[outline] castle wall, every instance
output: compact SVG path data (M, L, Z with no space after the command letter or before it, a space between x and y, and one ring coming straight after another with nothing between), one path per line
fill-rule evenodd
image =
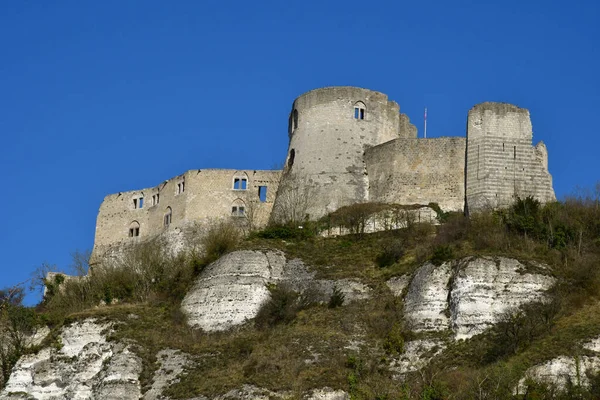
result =
M100 207L97 219L93 255L93 259L112 248L131 244L161 235L169 236L176 230L180 232L189 231L189 226L195 224L208 224L217 219L232 218L237 221L241 220L258 227L266 225L271 212L281 173L277 171L205 169L207 170L192 170L162 183L156 187L110 195L106 196ZM261 186L266 188L266 194L261 201L258 190ZM232 210L234 206L238 209L244 207L243 216L239 212L233 216ZM139 228L139 233L131 234L130 228ZM143 198L143 206L139 208L140 198ZM239 181L236 189L234 181L237 177ZM170 213L170 219L166 221L166 215Z
M342 206L368 199L368 184L365 173L363 154L366 148L398 138L401 122L398 104L389 100L385 94L364 89L351 87L330 87L310 91L295 99L290 117L290 141L286 163L278 197L276 201L274 219L278 219L278 202L289 201L290 191L297 191L310 200L305 210L311 219L315 219ZM402 123L406 136L410 135L410 125L404 117ZM364 119L360 116L356 118L355 107L364 107Z
M528 110L504 103L482 103L469 110L467 128L466 196L467 206L470 211L485 208L492 208L508 206L513 202L516 196L523 197L532 196L543 202L554 201L555 197L552 185L552 178L548 171L547 151L542 142L535 147L532 146L532 126Z
M464 189L465 152L466 140L462 137L445 137L429 139L397 139L368 149L365 153L365 159L370 186L369 191L369 201L374 202L405 204L428 204L432 202L438 203L444 211L453 211L462 210L464 206Z

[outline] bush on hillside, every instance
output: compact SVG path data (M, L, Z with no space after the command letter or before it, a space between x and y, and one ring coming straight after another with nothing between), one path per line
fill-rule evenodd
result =
M271 225L260 231L256 232L251 236L266 239L298 240L305 240L315 236L318 232L316 223L307 222L301 225L293 225L289 224L285 225Z
M397 241L392 241L385 245L382 252L378 254L375 260L376 265L380 268L384 268L392 265L399 261L405 254L405 246L401 242L396 240Z
M255 318L255 325L261 329L272 327L278 324L286 324L291 322L295 319L298 312L311 306L313 302L305 295L299 293L284 285L269 285L270 298L260 309Z
M206 264L213 262L225 254L234 250L240 241L241 239L241 234L238 228L232 223L223 221L211 226L205 236L202 237L201 242L204 249L204 260Z

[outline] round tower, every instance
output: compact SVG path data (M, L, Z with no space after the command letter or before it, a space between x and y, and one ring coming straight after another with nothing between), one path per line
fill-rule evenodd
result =
M392 101L383 93L355 87L328 87L310 91L298 97L294 102L290 113L288 130L290 142L282 178L274 205L272 219L276 221L300 221L306 218L316 219L343 206L368 200L368 181L363 156L366 148L398 138L401 122L398 104Z

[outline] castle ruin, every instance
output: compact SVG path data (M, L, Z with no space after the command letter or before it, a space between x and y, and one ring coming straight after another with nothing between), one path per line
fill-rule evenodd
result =
M301 196L304 202L303 217L317 219L343 206L361 202L377 202L409 205L437 203L443 211L471 211L508 206L516 197L532 196L543 202L553 201L555 197L549 172L547 150L542 142L532 147L532 126L528 110L509 104L488 102L476 105L468 112L466 137L418 138L416 128L400 110L399 105L382 93L356 87L327 87L306 92L294 101L288 123L289 145L284 171L232 170L208 169L188 171L155 187L109 195L103 201L98 214L93 255L99 257L111 248L174 232L183 232L193 224L206 224L217 219L240 218L251 219L254 226L260 227L282 218L281 214L293 197Z

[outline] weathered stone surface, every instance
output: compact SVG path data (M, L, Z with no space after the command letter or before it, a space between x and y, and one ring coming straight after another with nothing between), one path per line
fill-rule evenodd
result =
M19 398L17 393L26 393L29 399L60 399L64 398L77 399L138 399L142 396L138 378L141 371L141 360L122 343L108 343L103 332L110 329L110 325L97 323L92 318L64 328L59 338L63 344L62 349L45 348L36 354L24 355L16 364L4 390L0 395L0 399Z
M284 254L278 251L236 251L226 255L207 267L198 278L194 286L182 301L182 310L186 313L190 325L208 331L222 331L241 324L255 317L263 304L270 299L270 293L267 288L267 283L284 284L298 292L310 290L314 300L327 302L336 286L345 296L345 303L369 298L371 289L354 279L330 280L316 280L313 275L301 261L297 259L286 261Z
M146 400L155 400L164 398L162 395L163 391L171 385L179 381L179 376L184 372L184 368L192 363L188 355L185 354L178 350L168 349L159 351L157 355L157 361L160 365L158 370L155 372L151 388L145 393L143 399Z
M411 279L410 275L403 275L401 276L392 278L387 281L386 284L394 296L398 297L402 295L404 291L409 284Z
M346 400L350 398L348 394L342 390L335 390L331 388L327 387L326 388L318 389L313 390L306 395L303 399L306 400Z
M449 329L448 302L449 290L448 283L452 275L452 269L450 264L446 263L438 267L428 262L417 271L410 284L404 303L405 317L412 330L419 331L437 331Z
M501 257L495 258L482 257L465 259L449 263L445 263L438 267L428 262L417 271L409 287L404 306L405 316L414 331L437 331L452 329L458 339L468 338L482 332L496 323L501 314L528 302L543 300L545 291L555 283L554 278L542 274L528 272L527 267L516 260Z
M494 324L502 313L526 303L543 300L545 296L545 291L554 284L555 279L545 275L527 272L527 267L516 260L502 257L494 258L483 257L463 261L467 264L457 272L452 283L450 298L451 329L456 333L456 339L468 338L480 333Z
M578 386L589 387L589 381L586 372L598 373L600 370L600 336L581 344L584 349L595 354L578 357L560 356L552 359L544 363L528 369L518 384L514 392L523 393L526 389L526 384L527 380L532 380L538 382L554 385L560 390L564 389L569 382Z
M420 370L428 364L432 358L441 353L446 348L446 344L440 340L416 340L405 343L404 353L392 361L390 365L390 370L394 373L394 377L401 379L404 374Z
M270 298L269 292L266 286L268 282L280 280L281 276L282 264L286 262L282 253L271 253L268 258L263 252L255 251L237 251L224 256L207 267L198 278L195 285L186 296L182 303L182 309L187 314L190 325L209 331L222 331L243 323L256 315L262 304Z

